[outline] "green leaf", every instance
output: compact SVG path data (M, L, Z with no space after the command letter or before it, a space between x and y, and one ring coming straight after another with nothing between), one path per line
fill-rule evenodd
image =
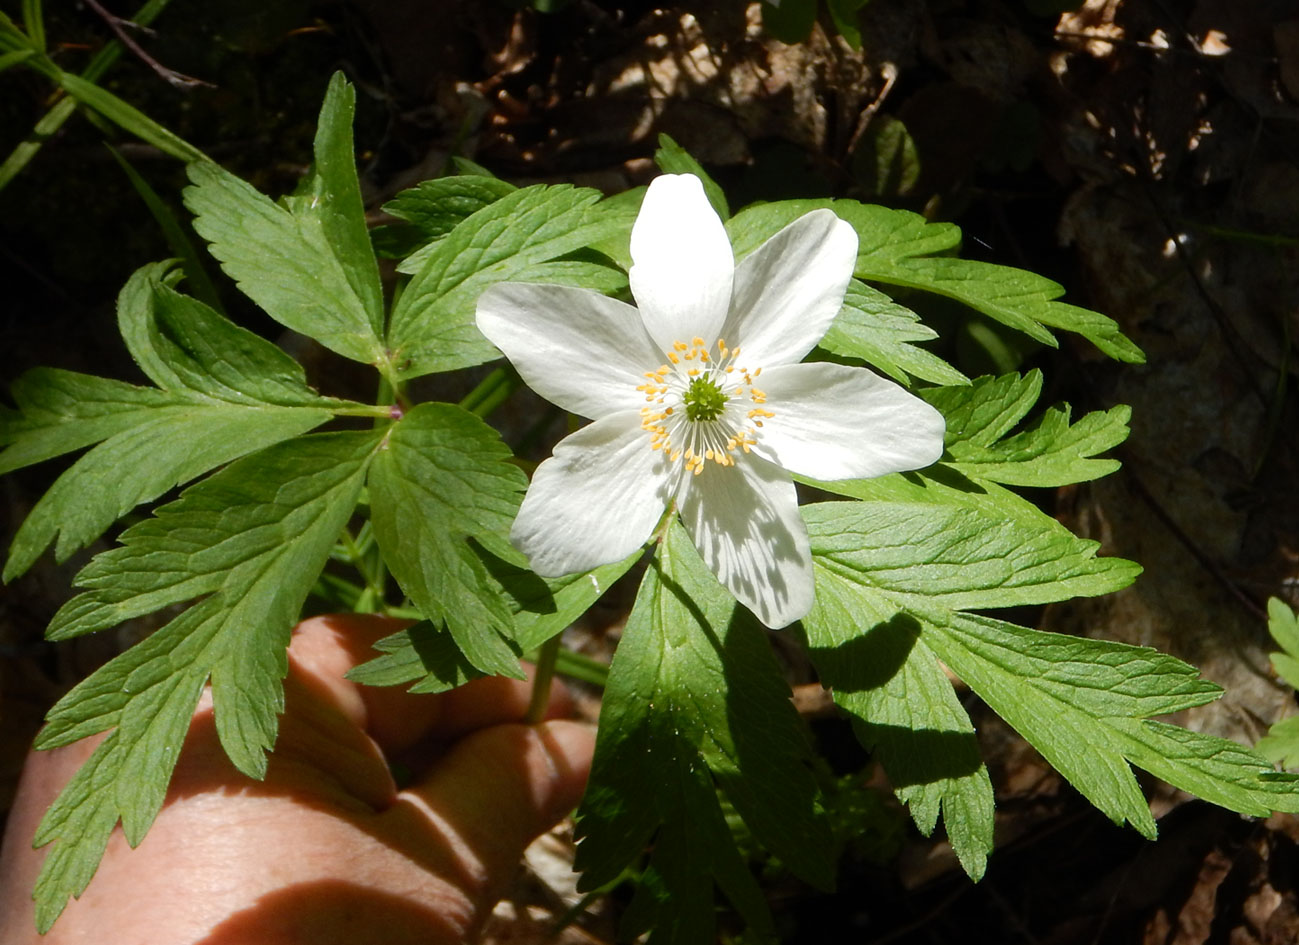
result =
M866 194L887 198L910 194L920 178L921 170L919 151L904 123L891 115L876 114L853 154L850 167L854 178Z
M268 407L256 410L229 405L181 404L154 410L140 422L98 444L59 477L32 510L16 534L3 572L6 583L23 574L52 541L56 541L55 558L60 562L101 535L113 522L140 504L157 498L174 486L189 481L229 461L300 434L331 418L328 411Z
M970 722L932 651L921 641L918 623L903 612L882 612L870 608L840 580L819 580L815 607L802 624L808 640L810 656L824 685L832 689L835 702L851 719L860 742L874 752L901 801L907 805L922 835L930 836L941 813L951 845L966 872L976 880L983 875L993 844L994 792Z
M1048 279L1023 270L944 255L960 247L960 230L952 224L930 223L918 214L845 200L791 200L748 207L727 222L738 259L758 246L762 241L809 210L828 207L854 227L860 240L855 274L859 279L927 292L950 298L1050 346L1058 345L1049 328L1069 330L1081 334L1112 358L1140 364L1145 356L1120 331L1115 321L1089 310L1055 301L1065 290Z
M517 651L512 647L513 625L510 608L488 577L487 569L468 541L470 537L509 531L526 481L521 471L507 462L512 456L495 431L474 415L450 404L419 404L393 426L371 468L369 488L373 528L387 565L405 593L428 618L443 624L471 665L484 672L522 678Z
M1299 716L1290 716L1271 725L1266 735L1257 742L1255 750L1270 761L1287 769L1299 768Z
M355 106L355 90L337 71L331 78L321 110L313 147L314 163L305 194L286 199L291 211L304 227L316 227L340 264L351 291L364 307L374 336L381 336L384 328L384 299L377 264L369 238L353 148L352 128Z
M153 264L135 272L118 298L118 326L134 359L147 376L164 389L192 394L199 398L256 407L275 406L325 408L355 407L359 405L320 396L307 385L303 367L277 346L229 321L204 303L175 291L169 284L168 264Z
M189 166L191 185L184 192L185 205L195 214L194 229L211 244L211 252L244 293L279 322L354 360L377 365L386 358L382 343L383 305L377 267L365 228L350 139L352 89L335 76L323 107L315 144L315 166L302 195L285 199L287 207L280 207L246 183L210 162Z
M920 322L918 316L883 293L853 279L846 290L843 307L819 344L821 348L841 356L861 359L905 385L909 380L909 375L938 384L951 385L970 384L969 379L942 359L912 343L937 338L937 333Z
M1035 370L1022 379L1016 375L980 378L967 388L932 388L920 393L948 419L946 442L951 459L950 466L973 479L1023 486L1053 487L1100 478L1119 468L1119 461L1092 457L1119 444L1127 438L1130 409L1124 405L1087 415L1071 426L1069 405L1049 408L1033 426L1015 435L1004 436L1028 411L1041 389L1041 375Z
M1273 665L1284 680L1293 687L1299 686L1299 620L1292 609L1279 599L1274 597L1268 600L1268 631L1283 652L1271 654Z
M933 293L958 301L1005 325L1053 347L1058 345L1048 328L1064 329L1082 334L1107 356L1129 363L1144 363L1144 357L1139 348L1123 335L1115 321L1098 313L1054 300L1065 293L1063 287L1050 280L1027 271L978 261L947 257L892 259L892 252L878 256L859 255L855 274L860 278Z
M186 162L205 162L209 160L204 153L131 105L94 83L72 73L60 72L54 77L63 90L78 101L142 140L170 156Z
M567 628L642 556L639 550L621 561L591 571L557 578L541 578L527 568L522 556L504 543L484 536L492 549L475 547L489 574L489 582L503 594L513 614L514 640L522 651L529 651ZM376 647L383 655L353 669L347 677L363 684L382 686L397 685L418 680L410 692L441 692L485 674L468 662L450 633L426 620L377 642Z
M36 54L36 50L29 48L15 50L0 55L0 71L3 71L11 67L19 64L30 57Z
M290 440L233 463L123 533L121 547L97 556L78 576L77 585L91 589L64 605L50 626L51 639L66 638L208 594L161 629L90 676L53 707L36 747L53 749L98 731L115 730L54 803L38 833L38 843L55 842L37 885L38 923L48 929L70 896L80 894L93 873L112 828L120 816L129 842L137 844L160 808L180 744L205 681L211 681L216 727L223 747L239 769L255 779L265 775L266 751L274 744L290 629L338 534L354 509L369 461L381 439L380 431L321 434Z
M836 28L843 37L853 49L860 50L862 43L862 39L858 19L858 13L870 0L827 0L827 6Z
M514 614L515 639L523 651L534 649L568 627L584 613L624 574L643 556L639 548L622 561L603 565L593 570L556 578L542 578L528 569L522 555L512 549L502 547L500 542L489 542L490 550L485 551L484 558L493 580L499 584Z
M1272 665L1280 677L1292 687L1299 685L1299 620L1292 609L1277 597L1268 599L1268 631L1281 650L1270 654ZM1267 734L1255 746L1256 750L1266 758L1287 768L1299 767L1299 715L1280 720L1271 725Z
M808 38L816 19L817 0L783 0L775 4L770 0L765 0L761 5L762 20L765 30L780 41L789 44L801 43Z
M176 293L167 284L167 263L143 267L129 280L119 298L119 325L132 353L145 373L167 390L166 394L62 372L39 371L21 380L14 390L22 411L15 420L14 445L0 457L0 469L8 462L23 464L103 440L57 479L17 532L3 573L8 582L26 571L53 540L59 562L101 535L113 522L134 507L233 459L301 434L330 419L333 410L349 404L319 397L306 384L301 367L275 346L233 324L198 301ZM77 415L98 405L112 411L86 419ZM126 403L101 402L95 394L113 392ZM90 400L72 405L71 396Z
M660 133L654 159L660 170L666 174L691 174L699 179L710 204L723 222L730 217L730 209L723 190L691 155L667 134Z
M46 40L41 0L22 0L22 13L24 26L33 46L37 51L44 52L46 47Z
M176 398L166 392L132 385L119 381L51 368L35 368L24 373L12 384L11 393L19 409L0 412L0 444L8 444L0 457L0 474L5 473L83 448L136 425L154 416L158 409L173 406Z
M1261 758L1236 745L1143 722L1148 718L1204 704L1221 692L1190 666L1146 648L1034 631L956 609L1006 606L1017 600L1043 601L1079 593L1104 593L1132 580L1137 568L1122 561L1090 558L1095 547L1063 532L1034 539L1025 510L1006 517L1001 536L974 523L995 521L996 495L966 507L950 508L945 500L959 494L951 487L892 478L879 492L894 495L929 491L929 498L906 502L829 503L805 508L816 571L819 605L805 621L809 640L832 657L827 673L850 672L863 659L874 661L876 679L856 677L850 690L876 689L873 705L911 692L920 669L912 661L941 660L1022 735L1088 799L1117 823L1127 821L1153 837L1155 824L1128 764L1135 764L1209 800L1245 814L1292 807L1299 798L1287 785L1260 777L1268 768ZM945 815L959 798L977 811L977 796L954 785L952 771L936 777ZM835 623L851 614L867 628L866 636L852 639ZM1010 563L1005 581L998 579L992 557L999 548ZM947 512L941 537L926 531ZM975 511L974 521L950 514ZM947 580L945 566L961 562ZM952 718L944 718L947 729L959 731ZM963 861L983 848L973 843ZM867 701L849 702L860 712Z
M1129 586L1141 569L1125 559L1095 556L1099 544L1075 537L1062 526L1052 528L991 514L986 508L929 503L876 501L857 503L829 502L804 507L804 516L814 537L812 547L821 568L890 592L892 599L913 599L919 604L956 609L982 609L1039 604L1082 596L1097 596Z
M517 189L514 185L496 178L470 175L447 177L424 181L414 187L401 192L382 207L385 212L407 222L408 226L394 227L396 231L407 230L411 232L415 245L421 246L444 238L464 219Z
M807 765L809 746L763 631L706 570L680 524L672 524L643 583L610 671L592 775L579 814L578 868L584 871L582 888L594 888L615 879L653 837L649 877L630 908L625 932L651 928L651 942L712 942L711 889L715 882L757 932L770 931L770 918L760 890L736 850L717 799L718 789L727 797L756 839L805 880L824 886L833 880L832 866L823 855L831 840L817 807L815 781Z
M978 378L967 388L948 387L923 390L920 395L942 413L946 421L945 446L961 443L977 448L990 448L1028 414L1040 395L1042 384L1042 373L1036 369L1023 376L1012 373L998 377L986 376Z
M478 331L474 322L477 297L486 287L497 282L515 281L587 286L606 290L627 284L619 271L587 262L562 259L596 242L613 238L631 227L625 204L604 205L598 192L587 188L538 185L513 192L478 211L457 225L444 239L429 245L428 254L415 254L401 268L419 265L393 310L389 341L403 379L468 366L499 357L499 353Z
M375 686L391 686L417 681L408 691L415 693L433 693L447 691L488 674L471 664L449 632L430 621L423 620L375 642L374 648L383 654L347 672L347 678L358 683Z

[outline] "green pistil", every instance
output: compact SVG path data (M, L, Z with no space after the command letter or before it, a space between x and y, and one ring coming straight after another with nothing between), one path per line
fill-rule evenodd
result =
M684 395L683 400L688 421L712 421L722 414L727 398L720 388L712 381L703 377L693 379Z

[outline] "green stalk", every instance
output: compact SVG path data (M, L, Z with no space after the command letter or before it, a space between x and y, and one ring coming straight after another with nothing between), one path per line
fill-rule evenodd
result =
M0 167L0 189L4 188L30 161L46 141L55 134L75 111L78 103L74 97L63 95L38 122L30 135L13 150ZM80 77L90 83L97 81L119 58L123 50L121 44L115 40L106 44L91 60ZM148 0L131 19L138 26L146 26L159 16L171 0Z
M525 724L539 724L544 717L549 701L550 691L560 647L561 634L557 633L539 647L536 669L529 707L524 720Z

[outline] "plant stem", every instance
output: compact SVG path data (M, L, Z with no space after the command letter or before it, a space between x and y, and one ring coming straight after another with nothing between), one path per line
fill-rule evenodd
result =
M561 635L558 633L540 646L529 708L524 720L526 724L538 724L544 717L549 701L550 691L555 669L556 660L560 649Z

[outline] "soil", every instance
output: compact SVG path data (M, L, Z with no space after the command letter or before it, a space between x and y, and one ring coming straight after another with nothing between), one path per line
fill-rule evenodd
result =
M1077 414L1123 402L1134 408L1121 471L1101 481L1033 497L1072 528L1147 569L1132 590L1015 616L1047 629L1155 646L1192 662L1228 690L1224 700L1175 721L1249 743L1295 709L1294 693L1270 669L1264 610L1269 595L1299 604L1299 456L1295 444L1294 343L1299 317L1299 11L1290 0L1086 0L870 0L857 15L860 49L841 36L825 8L800 42L773 39L758 4L570 0L533 6L505 0L284 0L276 4L221 0L167 10L140 42L156 65L211 83L177 89L141 58L127 54L110 75L109 87L267 192L287 192L306 167L316 109L330 72L341 68L359 88L357 139L367 203L381 222L380 205L399 190L445 171L452 154L470 158L513 182L576 182L612 193L648 181L658 134L671 134L724 185L734 207L754 199L835 194L906 208L962 226L967 256L1031 269L1060 281L1070 301L1113 316L1149 357L1142 367L1108 362L1081 340L1041 349L968 314L936 306L923 312L944 334L941 352L969 374L1039 366L1048 380L1043 402L1069 401ZM826 700L790 659L798 703L836 771L856 772L879 800L868 843L844 853L837 893L814 893L772 868L762 874L785 942L1286 943L1299 940L1299 819L1245 819L1148 783L1162 838L1155 844L1108 824L972 697L967 697L998 792L998 848L982 883L966 880L943 840L914 833ZM116 335L112 300L132 270L170 251L102 143L108 138L173 205L184 176L174 161L78 114L0 195L0 280L9 298L0 321L0 357L6 381L38 363L140 380ZM28 743L48 705L94 667L151 628L137 625L53 648L41 635L86 554L60 566L47 559L0 597L0 809L6 808ZM577 904L566 827L533 846L515 895L499 907L488 941L549 942L556 918ZM13 67L0 75L0 150L7 154L50 105L47 80ZM51 11L47 32L63 66L77 69L113 35L88 7ZM337 373L326 359L227 291L232 316L301 354L324 389L345 395L368 380ZM0 534L10 536L61 467L57 462L0 479ZM559 942L612 941L625 890L580 906ZM607 654L630 602L623 593L571 631L575 645ZM523 414L538 408L521 397L506 407Z

